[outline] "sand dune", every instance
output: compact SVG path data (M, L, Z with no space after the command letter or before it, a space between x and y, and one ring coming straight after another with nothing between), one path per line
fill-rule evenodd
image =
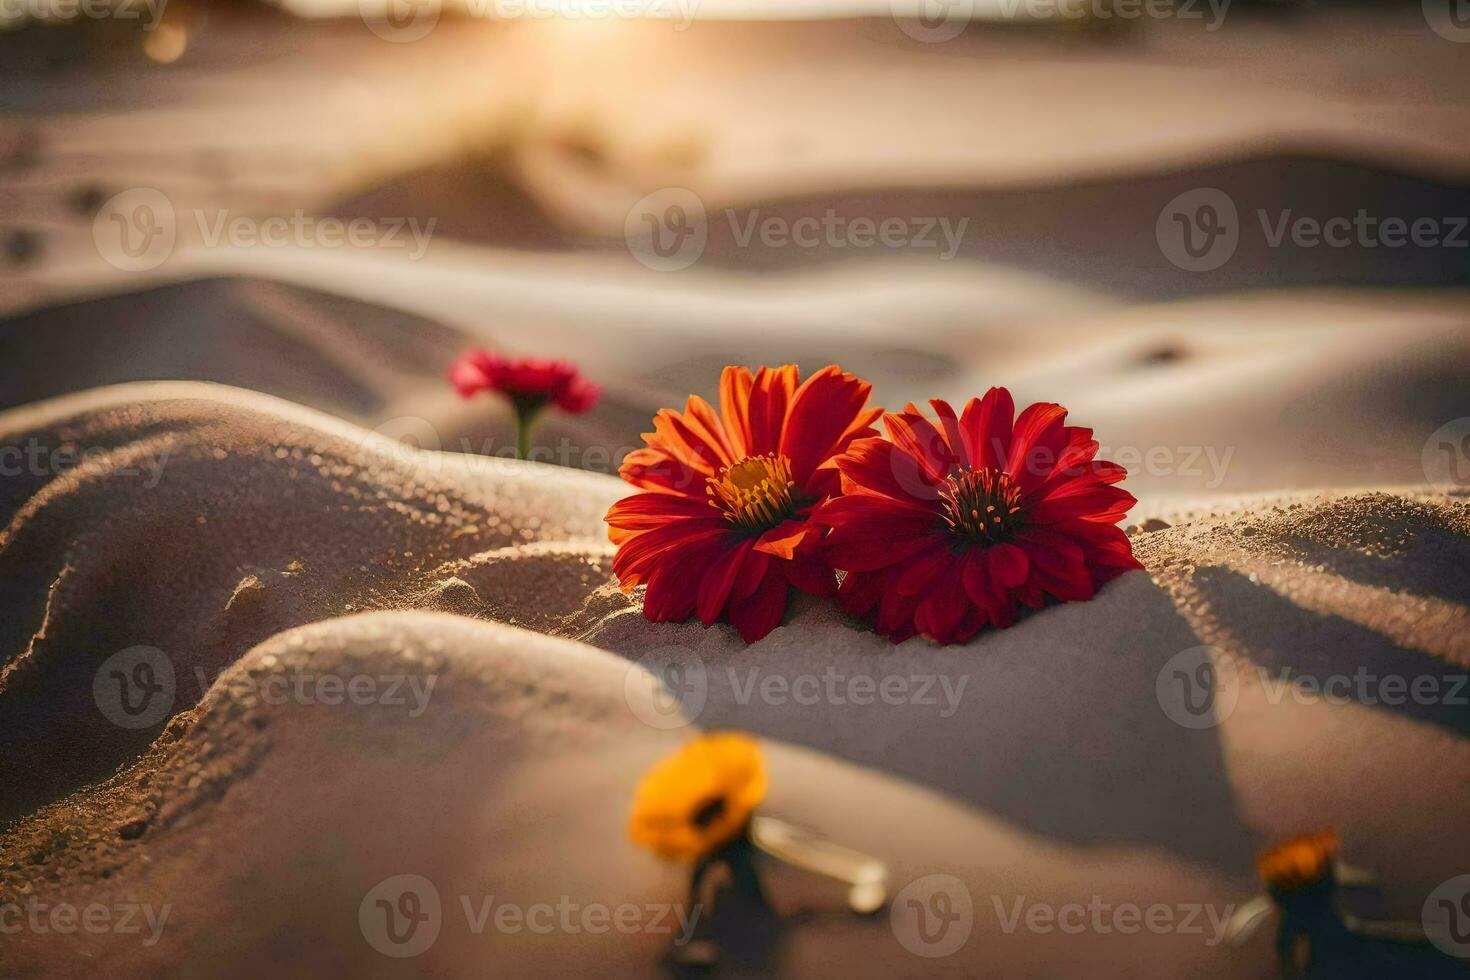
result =
M158 647L179 658L180 682L195 700L203 694L194 669L212 677L250 646L286 627L356 610L411 605L408 597L450 577L436 572L444 563L530 541L602 540L602 516L616 489L610 483L562 469L548 480L560 502L544 500L535 475L486 457L413 457L396 442L271 399L204 385L110 388L6 414L3 442L32 450L36 465L0 485L6 527L0 540L0 602L8 612L3 624L3 719L37 735L16 753L6 753L0 815L6 819L102 775L147 745L160 726L123 733L86 706L92 699L89 677L108 654L139 644ZM539 559L566 571L574 587L590 572L584 559ZM69 614L81 608L111 611L89 624ZM490 611L508 622L516 618L492 593Z
M1098 431L1110 456L1130 468L1134 494L1161 498L1319 488L1426 484L1424 447L1436 429L1467 413L1463 393L1470 382L1470 301L1463 291L1276 290L1151 304L1127 304L1002 271L981 279L893 274L876 287L855 270L814 270L771 281L707 272L632 277L616 265L574 259L540 264L503 253L470 252L434 266L382 265L360 258L257 253L249 266L261 279L209 280L46 311L0 323L0 337L11 356L0 361L0 381L15 403L108 382L175 377L223 382L280 395L425 448L503 456L513 443L507 410L493 397L464 402L445 383L444 366L465 345L482 344L514 352L571 357L606 389L602 405L584 417L549 414L538 443L539 460L611 473L658 410L697 392L709 397L722 365L797 362L809 371L834 361L874 382L876 401L891 408L919 395L963 401L994 384L1007 384L1021 400L1057 400ZM65 358L66 370L36 371L29 366Z
M1019 179L1009 183L850 186L854 181L796 195L773 178L771 188L704 186L688 178L699 194L708 235L699 258L701 267L789 273L825 264L876 262L907 257L919 263L994 264L1119 295L1142 297L1190 296L1228 289L1337 284L1422 286L1460 284L1470 277L1470 234L1452 229L1470 208L1470 190L1413 173L1347 160L1278 155L1229 160L1176 169L1156 163L1125 174L1092 175L1055 182ZM623 251L629 213L639 216L645 185L625 184L576 159L557 161L555 153L575 158L578 151L547 149L520 163L490 166L480 152L385 180L366 195L334 203L328 211L345 219L382 216L439 217L437 231L446 237L505 248ZM1227 194L1236 216L1224 218L1239 238L1230 256L1211 268L1182 268L1161 246L1157 223L1170 202L1204 187ZM1331 245L1308 238L1293 242L1292 222L1353 219L1358 210L1374 219L1369 231ZM1431 221L1453 245L1381 238L1377 222L1387 218ZM902 222L909 235L892 245L848 234L855 220ZM540 221L528 221L529 204L507 188L528 185L550 199ZM793 245L788 230L809 223L803 243Z
M1102 976L1128 975L1135 951L1119 934L1058 938L1003 932L990 897L1232 903L1250 894L1249 856L1262 842L1308 825L1335 822L1356 862L1386 872L1386 902L1405 915L1470 854L1447 828L1470 818L1458 773L1470 765L1463 709L1294 697L1281 676L1392 675L1450 685L1470 664L1463 638L1470 594L1470 505L1463 498L1397 493L1312 494L1170 515L1173 525L1134 538L1147 569L1114 582L1093 602L1049 609L962 648L887 644L822 604L798 603L787 625L747 649L726 626L648 625L611 581L600 513L622 490L615 479L534 465L419 451L269 397L209 385L118 386L0 414L0 443L89 451L84 466L37 470L0 485L3 626L0 728L29 733L3 761L4 818L19 821L0 845L6 880L52 898L175 902L177 946L113 948L100 937L78 939L77 956L113 955L123 976L220 949L212 927L244 901L262 914L230 918L238 971L291 961L303 976L341 963L399 976L360 943L351 915L367 889L390 873L422 873L447 895L583 896L580 901L672 901L673 877L620 844L623 807L638 769L686 729L651 729L624 693L629 670L611 654L471 620L520 624L661 668L697 656L705 680L682 692L698 726L741 726L775 741L780 808L893 860L902 881L937 870L960 876L981 906L965 963L1044 976L1084 959ZM801 975L846 960L860 973L924 975L886 924L820 916L786 921L748 967ZM445 694L421 713L254 703L238 693L240 679L308 668L319 673L435 673ZM448 919L427 963L457 973L473 960L579 973L612 959L634 973L653 969L654 943L495 944ZM170 722L120 729L101 714L92 683L105 659L141 644L164 651L177 676ZM1207 643L1237 694L1209 728L1181 727L1158 692L1172 666ZM1150 951L1189 975L1248 975L1265 970L1264 946L1232 954L1177 935ZM831 676L847 692L855 676L908 685L899 704L800 704L801 686ZM34 936L6 948L22 975L66 975L48 944ZM555 842L577 848L553 869L523 863ZM282 898L300 868L313 868L321 891ZM339 829L331 838L304 832L325 821Z
M687 734L648 728L634 711L650 705L628 697L624 662L600 651L499 626L422 613L376 613L314 624L262 642L222 675L198 708L181 714L148 753L111 780L23 821L0 845L0 883L35 889L50 903L139 903L163 923L151 945L132 935L82 935L60 948L53 937L24 932L0 949L7 977L69 977L84 964L105 960L114 977L206 972L219 977L351 975L389 977L490 972L518 976L662 976L659 960L670 938L648 907L685 901L677 872L625 843L623 826L632 784L643 769ZM1133 954L1122 935L1060 936L1043 943L1004 933L990 904L991 895L1060 904L1102 893L1113 903L1231 902L1242 885L1158 854L1083 852L1023 833L914 786L775 742L766 742L774 780L769 812L815 827L888 860L896 887L940 873L959 883L977 908L976 934L943 968L1049 974L1085 960L1101 975L1128 975ZM939 968L907 951L885 915L863 920L841 911L841 890L793 871L773 867L768 879L780 918L754 916L743 952L721 972L736 976L788 975L927 976ZM302 670L316 675L435 678L427 709L417 717L386 703L331 706L274 703L257 695L275 677ZM381 881L405 874L421 876L413 887L438 897L437 936L413 959L386 959L371 943L389 947L372 907L361 921L358 912ZM476 916L507 906L638 907L642 932L506 933ZM1232 951L1204 945L1206 934L1162 937L1153 954L1196 977L1267 976L1264 946ZM1083 859L1090 872L1085 884L1075 874Z
M448 328L401 312L316 291L262 281L202 279L77 302L0 321L0 343L9 354L0 364L0 401L6 409L66 393L127 381L187 379L228 383L327 408L340 417L361 421L384 418L384 410L407 386L443 376L444 366L464 347L464 338ZM49 361L52 369L37 370Z
M632 202L657 187L689 187L714 210L760 206L767 216L792 217L831 205L870 217L970 215L966 254L1134 293L1179 294L1242 286L1363 281L1421 285L1465 280L1464 248L1267 248L1253 223L1238 255L1217 271L1183 273L1151 244L1157 213L1181 189L1219 185L1235 196L1243 217L1290 202L1296 215L1339 217L1341 196L1378 217L1449 219L1465 213L1467 107L1452 98L1464 51L1429 29L1416 3L1321 12L1229 8L1229 29L1209 32L1198 18L1142 18L1117 30L1012 32L976 28L945 44L922 44L886 18L818 23L608 23L587 31L570 22L444 23L418 44L387 45L354 22L295 23L247 6L212 9L210 27L192 39L189 59L166 69L141 64L132 32L72 31L38 46L34 34L0 39L15 76L0 97L0 240L25 244L19 258L0 264L0 309L15 311L170 279L168 270L125 274L102 259L92 234L96 203L131 187L162 190L185 226L195 211L255 218L296 213L439 217L444 236L539 250L600 250L588 232L617 239ZM717 236L708 260L770 268L770 257L757 247L733 256ZM241 56L268 47L272 58Z

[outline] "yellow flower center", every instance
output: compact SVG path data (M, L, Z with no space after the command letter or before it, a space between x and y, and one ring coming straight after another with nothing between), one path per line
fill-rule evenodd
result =
M992 543L1005 540L1019 522L1019 488L1013 485L1008 474L998 470L985 468L961 470L947 477L937 492L943 502L942 516L950 532L969 543Z
M726 520L743 531L759 533L774 527L793 516L797 508L795 483L791 479L791 463L784 455L767 454L746 458L721 470L706 480L706 490L711 506L721 511Z

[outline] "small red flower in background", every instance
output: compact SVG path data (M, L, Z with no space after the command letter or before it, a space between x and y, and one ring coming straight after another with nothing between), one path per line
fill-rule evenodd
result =
M499 392L514 402L538 409L550 403L572 414L579 414L594 407L600 394L599 386L582 377L574 365L567 362L536 359L509 359L487 350L477 349L465 353L451 366L450 378L462 397L467 398L486 390Z
M530 429L538 413L549 404L572 414L580 414L594 407L600 395L600 387L582 377L574 365L567 362L536 359L509 359L484 349L475 349L464 354L451 365L449 378L463 398L469 398L483 391L495 391L511 401L517 417L517 448L519 458L528 458Z
M654 432L643 434L648 447L629 454L620 471L622 478L643 491L615 503L607 515L611 539L618 547L613 566L625 591L646 583L643 612L650 621L681 621L696 613L707 627L721 617L735 626L747 642L754 642L778 626L787 607L789 585L813 594L832 595L836 590L835 572L819 553L823 530L809 521L812 509L840 487L833 460L856 440L877 434L871 427L881 410L865 408L871 385L830 365L801 383L795 365L751 372L742 367L727 367L720 378L720 413L702 398L691 395L682 413L665 408L654 417Z
M987 625L1005 628L1014 622L1019 604L1038 607L1048 600L1089 600L1101 585L1129 569L1139 568L1126 535L1117 525L1136 498L1114 485L1127 474L1120 465L1094 459L1099 447L1090 429L1065 425L1066 409L1051 403L1033 404L1016 418L1009 391L994 387L981 399L971 399L959 418L945 401L930 401L940 424L931 423L910 403L902 414L886 414L884 422L893 440L863 439L835 462L842 474L843 496L833 498L815 513L813 520L832 529L822 549L834 566L847 572L837 598L851 614L872 618L878 631L897 643L917 633L942 644L967 641Z

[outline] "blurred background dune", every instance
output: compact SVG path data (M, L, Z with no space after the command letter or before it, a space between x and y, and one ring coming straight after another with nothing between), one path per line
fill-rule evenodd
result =
M0 34L8 78L0 99L0 356L6 405L109 382L165 378L214 380L268 391L376 427L406 414L429 420L441 447L493 452L509 445L507 419L491 403L462 405L441 384L443 365L468 344L574 357L609 390L600 410L547 431L557 462L611 470L657 407L710 389L720 364L797 360L809 369L834 361L874 379L880 399L899 405L921 387L957 399L1000 382L1083 409L1123 446L1234 445L1242 454L1218 480L1141 475L1144 491L1243 490L1424 480L1417 447L1464 406L1470 248L1453 242L1470 209L1470 45L1425 4L1087 4L1046 19L1035 4L949 4L916 19L901 6L657 5L664 18L505 17L506 4L370 6L169 1ZM1171 219L1188 220L1205 193L1235 209L1227 259L1196 262L1171 242ZM1296 242L1285 228L1365 217L1432 221L1439 237ZM702 231L692 260L650 263L642 223L676 234L670 194L698 209ZM856 243L853 221L906 228L902 240ZM370 230L361 243L323 240L355 220ZM287 229L276 243L257 240L271 218ZM801 223L835 229L793 242Z

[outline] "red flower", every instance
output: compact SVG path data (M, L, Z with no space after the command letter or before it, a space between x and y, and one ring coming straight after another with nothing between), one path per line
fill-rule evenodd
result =
M503 394L514 403L518 411L534 411L550 403L574 415L593 408L601 394L598 386L582 377L574 366L568 362L533 359L511 360L493 352L477 349L468 352L455 361L450 370L450 379L462 397L468 398L482 391L491 390Z
M1125 534L1116 526L1136 498L1114 485L1127 474L1120 465L1093 459L1099 448L1090 429L1065 425L1066 409L1051 403L1032 404L1013 421L1014 404L1008 390L994 387L981 399L971 399L959 418L945 401L930 401L939 421L937 428L910 403L902 414L887 414L884 420L893 442L870 438L855 443L836 463L842 474L843 496L833 498L814 515L814 521L833 528L822 549L835 567L848 571L837 597L850 614L872 617L878 631L897 643L917 633L940 643L964 642L988 624L1003 628L1013 624L1019 603L1039 608L1046 600L1086 600L1105 582L1139 565Z
M871 427L881 410L865 408L871 385L830 365L800 383L795 365L751 373L743 367L727 367L720 378L720 414L701 398L691 395L682 413L665 408L654 417L654 432L643 434L647 446L628 455L620 471L623 479L644 491L621 500L607 514L611 540L618 546L613 565L625 591L646 583L643 612L650 621L682 621L695 612L707 627L721 617L736 626L746 642L755 642L780 624L788 602L788 584L813 594L832 595L837 590L834 570L818 553L822 529L809 522L812 509L840 487L833 460L855 440L877 434Z

